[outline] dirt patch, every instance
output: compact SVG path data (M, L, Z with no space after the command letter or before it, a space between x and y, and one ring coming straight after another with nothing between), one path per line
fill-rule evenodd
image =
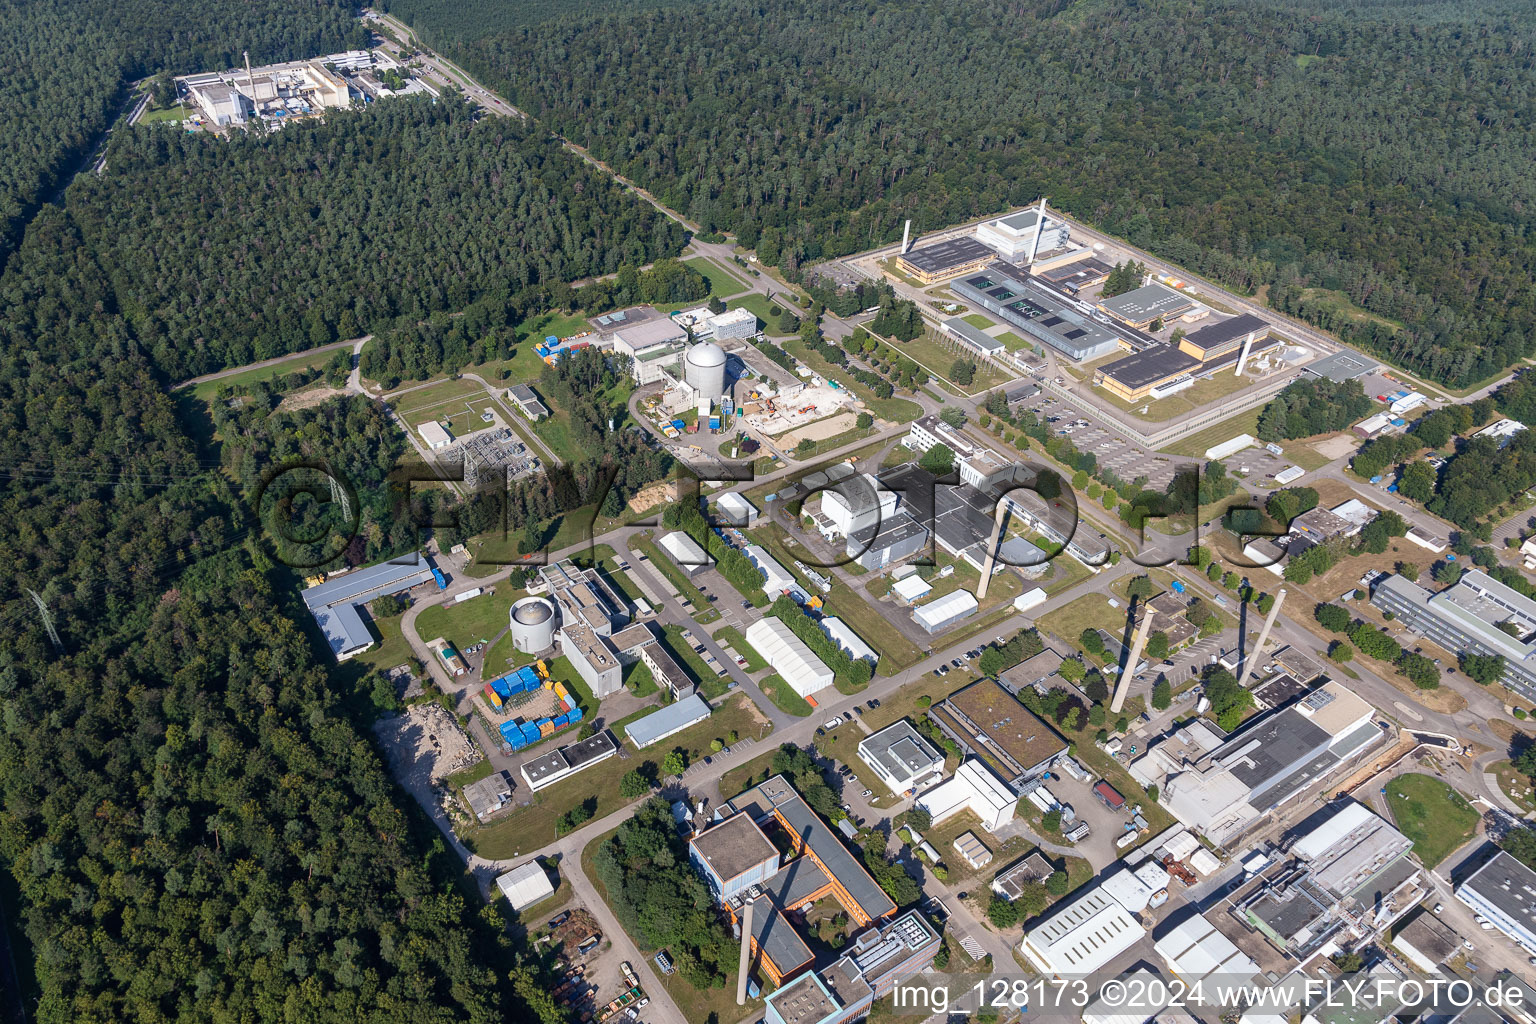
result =
M1417 741L1407 732L1401 732L1395 744L1383 751L1367 765L1360 768L1333 788L1333 796L1346 794L1368 781L1378 773L1405 755L1417 745Z
M1325 457L1331 461L1342 457L1354 451L1360 442L1346 433L1325 440L1311 443L1310 447L1320 455Z
M454 716L435 703L410 706L403 714L379 721L374 729L387 750L389 759L404 773L423 773L433 783L440 782L449 776L472 766L481 760L481 756Z
M774 438L776 444L783 448L791 448L804 440L818 441L837 436L854 428L857 423L857 414L850 412L845 412L797 428Z
M671 481L652 484L640 490L628 503L630 510L637 512L643 512L658 505L667 504L677 500L678 491L676 483Z
M288 412L318 406L334 398L345 396L348 392L346 390L327 387L314 387L287 396L282 400L277 408L277 412Z

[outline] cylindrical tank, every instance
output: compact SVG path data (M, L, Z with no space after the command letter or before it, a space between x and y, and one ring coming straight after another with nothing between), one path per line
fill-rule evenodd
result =
M556 617L554 606L547 599L539 597L524 597L512 606L509 617L509 626L514 648L518 651L533 654L549 649L553 645Z
M698 392L700 396L713 400L718 398L725 392L725 380L726 356L720 346L712 342L706 342L690 347L685 356L684 377L687 384Z

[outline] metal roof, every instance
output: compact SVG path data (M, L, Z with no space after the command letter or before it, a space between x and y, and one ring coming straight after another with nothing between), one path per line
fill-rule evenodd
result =
M711 712L710 706L699 694L693 694L686 698L625 725L626 736L642 748L708 717Z

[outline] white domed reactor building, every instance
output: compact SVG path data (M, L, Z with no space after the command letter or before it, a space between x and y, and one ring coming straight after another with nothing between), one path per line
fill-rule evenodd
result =
M725 391L726 354L720 346L712 342L705 342L693 346L687 350L684 359L684 380L689 387L693 388L700 398L719 399Z
M514 603L510 611L509 624L513 645L517 651L532 654L544 651L553 646L556 623L556 614L554 606L549 600L539 597L526 597Z

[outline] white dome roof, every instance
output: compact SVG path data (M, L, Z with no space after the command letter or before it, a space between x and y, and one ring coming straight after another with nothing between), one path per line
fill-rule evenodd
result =
M726 362L726 355L719 345L711 342L705 342L693 346L687 353L687 359L691 364L702 367L724 366Z

